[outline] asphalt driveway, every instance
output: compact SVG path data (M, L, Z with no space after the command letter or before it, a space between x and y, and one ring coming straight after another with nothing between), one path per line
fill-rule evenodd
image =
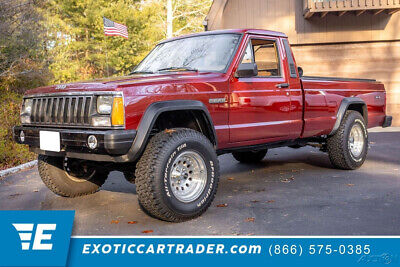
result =
M327 155L311 147L297 149L283 148L270 150L264 160L260 164L246 165L236 162L230 154L219 157L221 165L221 176L219 190L212 206L203 216L194 220L179 224L163 222L149 217L141 211L138 204L135 185L126 182L119 172L112 172L99 193L73 199L69 199L57 196L48 190L41 181L36 168L0 179L0 210L76 210L76 215L73 233L77 235L241 235L400 235L400 128L390 128L386 130L378 129L370 133L370 148L367 160L361 169L354 171L344 171L332 169Z

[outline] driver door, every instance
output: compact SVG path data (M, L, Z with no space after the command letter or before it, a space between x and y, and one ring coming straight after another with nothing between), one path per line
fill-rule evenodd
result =
M258 75L250 78L233 78L231 85L231 95L229 115L230 139L230 143L241 143L241 145L250 145L261 143L271 142L288 139L290 134L290 91L287 76L286 78L280 56L283 52L280 46L279 38L264 38L257 36L250 36L247 41L247 45L242 53L242 59L240 63L257 63Z

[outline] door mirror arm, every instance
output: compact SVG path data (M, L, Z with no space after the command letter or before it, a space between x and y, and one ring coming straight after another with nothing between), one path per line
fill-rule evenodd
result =
M299 78L300 77L304 76L303 75L303 71L302 67L298 67Z

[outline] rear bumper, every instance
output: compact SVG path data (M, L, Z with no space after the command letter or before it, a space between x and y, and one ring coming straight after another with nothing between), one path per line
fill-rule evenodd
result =
M114 161L112 157L116 157L127 154L130 149L136 136L136 130L107 130L103 131L91 130L54 129L21 126L17 126L13 128L13 133L14 139L17 143L29 145L31 150L36 153L54 156L67 156L100 161ZM40 149L40 142L39 133L41 130L50 131L55 131L60 133L61 151L57 152L44 151ZM96 136L98 143L98 147L95 149L88 149L87 140L90 135ZM20 137L21 131L24 131L24 141Z
M385 116L384 121L382 125L383 128L390 127L392 124L392 116Z

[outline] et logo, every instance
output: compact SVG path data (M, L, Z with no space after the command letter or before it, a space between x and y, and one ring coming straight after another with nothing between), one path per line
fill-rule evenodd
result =
M69 249L75 211L61 210L0 210L0 266L13 266L17 267L30 266L39 266L44 267L49 266L66 266Z
M34 223L11 223L18 232L21 242L22 250L37 250L52 250L53 244L48 242L42 244L42 241L47 240L52 240L52 234L48 233L44 233L44 231L49 232L47 231L52 231L56 230L56 224L36 224L36 228L33 236ZM33 244L31 249L32 239L33 240Z

